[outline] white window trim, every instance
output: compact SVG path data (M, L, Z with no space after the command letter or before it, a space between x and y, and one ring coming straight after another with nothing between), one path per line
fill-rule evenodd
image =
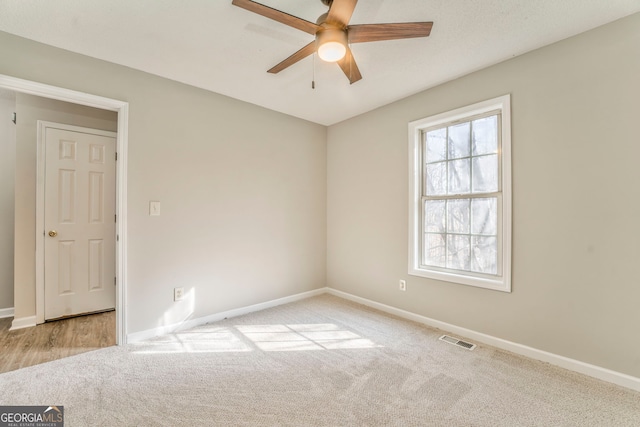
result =
M409 123L409 260L408 273L411 275L451 282L506 292L511 292L512 212L511 157L511 121L510 94L499 97L443 113ZM421 152L422 130L446 123L489 112L494 110L501 110L502 119L501 134L502 150L501 154L502 168L501 182L502 194L502 228L501 232L502 256L502 275L495 278L479 277L451 271L433 270L420 266L420 243L421 221L420 212L422 167L421 162Z

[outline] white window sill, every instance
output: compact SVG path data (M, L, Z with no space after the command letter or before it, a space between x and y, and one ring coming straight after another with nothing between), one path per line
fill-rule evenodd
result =
M511 292L510 280L504 277L488 278L455 273L431 270L423 268L410 268L408 273L411 275L443 281L495 290L505 292Z

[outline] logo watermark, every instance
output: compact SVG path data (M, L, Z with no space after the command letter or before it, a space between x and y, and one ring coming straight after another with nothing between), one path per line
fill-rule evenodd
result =
M0 427L64 427L64 406L0 406Z

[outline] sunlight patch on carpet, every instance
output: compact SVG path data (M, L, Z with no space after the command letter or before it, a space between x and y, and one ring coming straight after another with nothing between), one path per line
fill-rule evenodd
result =
M208 325L185 331L178 332L138 343L131 344L134 354L199 353L246 352L257 350L269 352L274 351L302 351L352 349L367 349L383 347L371 340L333 324L268 324L264 325L238 325L234 327L223 327Z
M228 328L220 327L203 327L171 334L138 343L130 344L136 349L132 352L140 354L191 353L243 352L247 352L252 351L251 347L246 343L233 331Z
M347 330L342 329L334 324L290 324L286 325L240 325L235 327L255 344L258 348L264 351L299 351L341 349L363 349L381 347L372 341Z

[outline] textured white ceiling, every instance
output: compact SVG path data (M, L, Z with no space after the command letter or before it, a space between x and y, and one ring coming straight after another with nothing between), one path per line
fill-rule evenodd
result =
M640 11L640 0L359 0L351 24L426 21L435 22L429 38L356 44L351 47L364 79L351 86L337 65L315 60L315 91L311 86L314 70L312 55L277 75L267 74L267 70L312 40L312 36L234 6L226 0L0 0L0 30L51 45L162 76L325 125L338 122L474 71ZM320 0L260 0L264 4L310 21L326 11Z

